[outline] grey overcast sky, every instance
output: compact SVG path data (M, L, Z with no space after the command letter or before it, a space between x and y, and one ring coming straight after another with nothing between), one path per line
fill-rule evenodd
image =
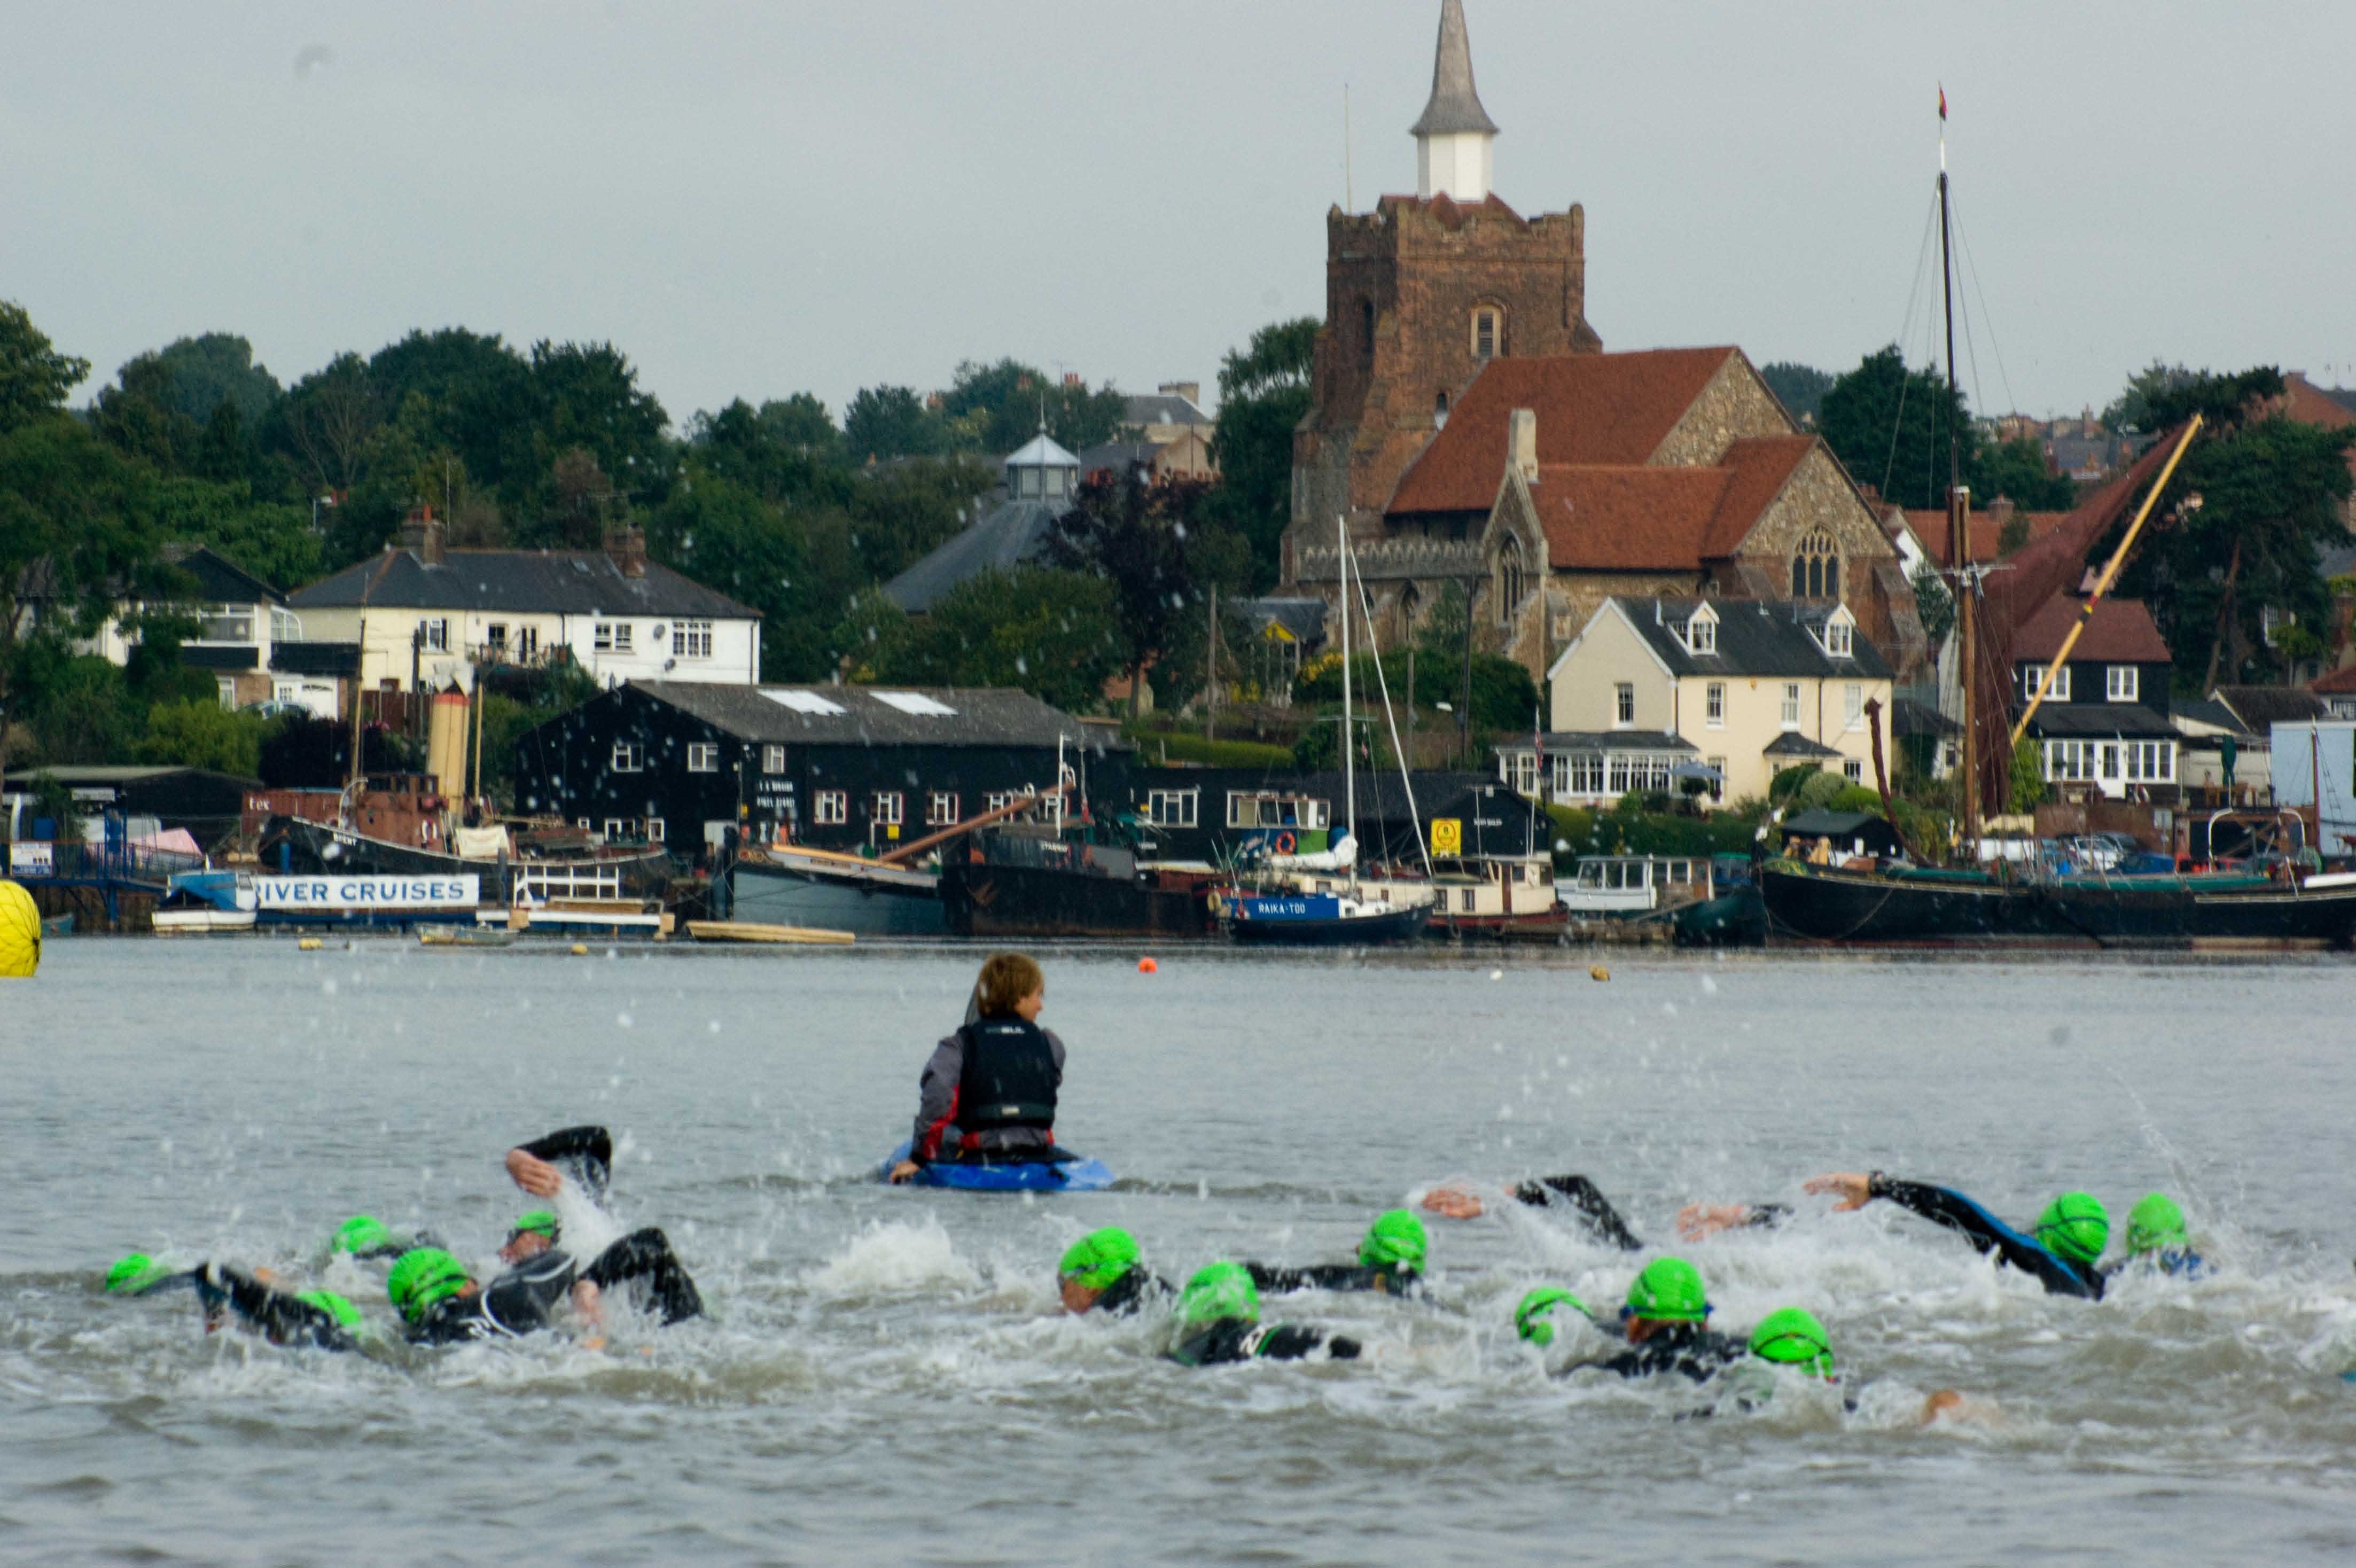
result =
M1344 84L1349 83L1355 205L1415 186L1410 124L1428 92L1439 0L746 4L0 4L0 292L97 370L85 396L132 354L207 329L243 333L283 381L419 327L616 342L672 414L812 389L837 409L862 384L945 385L958 360L1010 355L1134 390L1175 378L1214 383L1220 355L1271 318L1323 312L1323 211L1344 197ZM1793 358L1837 371L1902 329L1936 166L1935 86L1946 85L1958 217L1976 270L1977 407L2052 413L2101 404L2153 356L2227 369L2263 361L2356 382L2355 214L2345 133L2356 3L1627 4L1465 0L1479 89L1498 124L1496 189L1523 213L1586 206L1590 315L1610 349L1737 342L1759 363Z

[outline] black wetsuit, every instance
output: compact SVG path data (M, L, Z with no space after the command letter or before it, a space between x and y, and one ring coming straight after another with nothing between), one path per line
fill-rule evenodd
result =
M521 1335L551 1327L556 1308L567 1299L578 1270L572 1255L552 1248L503 1273L478 1290L442 1298L405 1328L405 1336L412 1343L438 1345Z
M191 1269L163 1274L137 1286L120 1289L112 1294L135 1296L144 1296L177 1289L198 1289L201 1269Z
M524 1152L561 1169L598 1202L604 1202L610 1177L612 1156L610 1135L603 1126L584 1125L556 1131L519 1146Z
M1609 1243L1629 1251L1643 1251L1644 1243L1631 1231L1618 1211L1589 1178L1580 1175L1562 1175L1524 1181L1513 1189L1513 1197L1527 1206L1546 1208L1568 1208L1591 1233ZM1744 1226L1776 1226L1789 1219L1792 1211L1786 1205L1765 1204L1749 1206Z
M1226 1317L1187 1335L1169 1354L1169 1359L1189 1367L1257 1359L1295 1359L1306 1358L1323 1345L1335 1359L1355 1359L1361 1348L1357 1341L1340 1335L1328 1336L1318 1330L1295 1325L1261 1325L1242 1317Z
M1314 1265L1303 1268L1277 1267L1248 1262L1243 1265L1248 1272L1256 1287L1261 1291L1280 1293L1312 1289L1340 1291L1372 1291L1393 1294L1409 1294L1419 1289L1420 1276L1416 1271L1394 1266L1369 1267L1353 1264Z
M1117 1316L1130 1316L1151 1305L1161 1305L1175 1293L1172 1284L1141 1267L1132 1266L1109 1286L1106 1287L1088 1310Z
M263 1283L237 1270L207 1263L188 1275L210 1319L226 1307L277 1346L312 1345L327 1350L348 1351L357 1348L356 1342L331 1313Z
M1937 1224L1963 1234L1979 1251L1998 1255L2004 1262L2035 1276L2049 1293L2098 1300L2103 1296L2106 1274L2091 1264L2078 1264L2058 1255L2031 1238L2001 1222L1970 1198L1954 1190L1893 1178L1877 1171L1869 1177L1869 1196L1887 1199Z
M1700 1383L1749 1356L1748 1345L1741 1339L1708 1329L1697 1324L1675 1323L1660 1326L1641 1343L1631 1345L1618 1355L1598 1361L1580 1364L1631 1379L1666 1373L1677 1373Z
M620 1239L599 1254L578 1276L605 1291L635 1282L643 1283L646 1300L660 1313L666 1326L702 1315L703 1305L693 1280L673 1254L663 1230L648 1227Z

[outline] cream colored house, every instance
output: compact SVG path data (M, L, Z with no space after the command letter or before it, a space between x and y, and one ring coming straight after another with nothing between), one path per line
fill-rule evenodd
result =
M1708 793L1714 802L1764 796L1777 770L1808 761L1868 785L1873 781L1873 733L1868 705L1878 703L1886 757L1892 672L1844 605L1784 601L1612 596L1605 601L1549 669L1552 731L1545 753L1545 798L1566 804L1606 802L1631 789L1674 789L1679 763L1697 761L1717 775ZM1534 754L1525 785L1537 784Z

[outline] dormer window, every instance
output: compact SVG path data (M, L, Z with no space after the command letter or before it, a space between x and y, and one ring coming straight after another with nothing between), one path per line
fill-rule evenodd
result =
M1827 622L1824 629L1824 645L1828 655L1838 658L1846 658L1853 656L1853 628L1846 622Z
M1686 624L1685 641L1688 652L1695 655L1714 655L1717 650L1717 637L1718 622L1715 614L1704 607L1695 612Z

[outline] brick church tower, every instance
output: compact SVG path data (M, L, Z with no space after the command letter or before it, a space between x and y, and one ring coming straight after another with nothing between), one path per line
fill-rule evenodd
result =
M1354 539L1376 538L1391 492L1481 366L1493 358L1599 352L1602 345L1584 317L1583 212L1579 206L1526 220L1491 191L1492 145L1498 133L1477 97L1461 0L1442 0L1431 96L1411 131L1417 142L1418 193L1381 197L1370 214L1328 209L1327 312L1314 349L1312 410L1294 432L1292 502L1282 573L1289 583L1299 547L1332 544L1336 512L1347 513Z
M1347 513L1353 540L1379 537L1385 503L1481 366L1494 358L1601 352L1602 345L1586 318L1586 213L1575 207L1526 220L1489 191L1489 150L1499 134L1472 87L1472 48L1465 38L1464 0L1442 0L1430 97L1416 124L1416 194L1378 199L1372 213L1326 209L1326 318L1317 339L1311 410L1293 434L1293 520L1286 533L1286 580L1298 545L1333 542L1333 513Z

